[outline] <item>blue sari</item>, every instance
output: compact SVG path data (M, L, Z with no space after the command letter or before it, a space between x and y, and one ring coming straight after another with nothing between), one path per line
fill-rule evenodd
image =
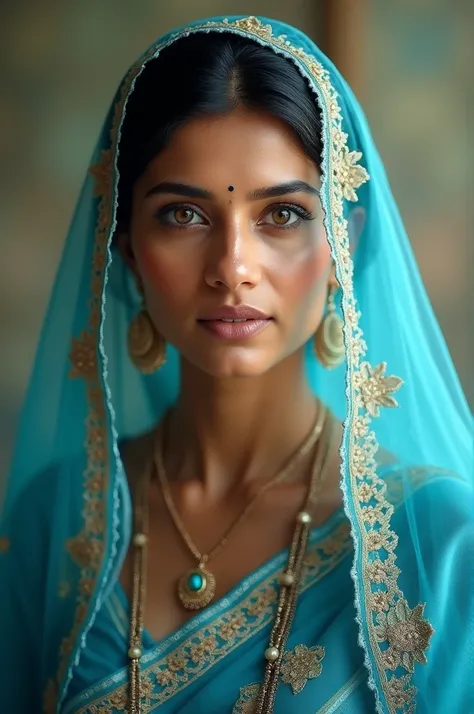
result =
M0 671L0 711L10 714L112 714L128 711L128 604L118 580L131 537L131 500L118 442L153 427L179 392L179 355L170 347L166 367L150 377L139 376L128 359L125 334L137 307L127 270L112 245L116 222L120 130L135 80L166 45L193 32L234 32L284 55L303 74L321 110L323 146L321 194L326 230L341 288L346 364L328 374L307 350L307 373L312 389L345 424L340 451L343 507L311 535L300 598L285 657L275 714L366 714L472 714L474 710L474 544L472 420L445 345L427 299L379 157L361 109L343 78L315 45L299 31L270 20L251 18L219 18L201 21L161 38L135 63L122 82L99 139L69 233L41 339L11 467L0 532L0 628L4 641ZM282 552L242 580L232 591L160 643L143 634L142 711L251 714L264 669L264 652L275 606L277 576L286 557ZM351 204L358 199L366 211L366 227L354 253L351 249ZM405 382L397 404L392 395L400 381L389 375L383 357ZM383 465L376 453L379 443L394 457Z

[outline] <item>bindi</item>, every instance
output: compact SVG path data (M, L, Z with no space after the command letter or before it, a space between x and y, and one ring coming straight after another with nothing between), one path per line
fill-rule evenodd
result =
M228 191L231 192L232 192L236 189L235 188L233 185L229 185L228 187Z

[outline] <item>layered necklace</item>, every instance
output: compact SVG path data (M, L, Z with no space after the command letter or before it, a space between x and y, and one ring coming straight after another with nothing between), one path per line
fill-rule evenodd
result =
M216 578L207 565L226 545L230 536L249 513L261 496L272 487L284 481L300 465L303 458L314 448L315 452L308 489L302 509L297 515L287 563L279 578L280 587L277 608L268 645L264 653L266 664L264 680L260 689L255 714L270 714L273 710L284 650L294 617L305 555L312 521L311 512L323 481L323 477L334 431L332 417L321 404L314 426L304 441L275 476L259 488L239 515L231 524L215 547L206 554L201 553L192 540L179 515L173 500L163 461L163 428L159 431L156 451L151 469L147 469L135 492L133 548L133 572L132 599L130 613L129 671L130 677L129 714L141 714L140 660L142 655L142 639L147 567L148 519L148 488L152 471L156 470L165 502L175 526L198 565L180 577L177 586L177 597L185 609L198 610L207 607L214 597L216 589Z

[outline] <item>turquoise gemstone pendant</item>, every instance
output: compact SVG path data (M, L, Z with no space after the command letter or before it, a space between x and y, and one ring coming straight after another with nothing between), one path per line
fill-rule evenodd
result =
M202 564L199 567L190 571L181 577L178 584L178 596L182 604L186 609L197 610L204 608L211 602L215 594L215 577L211 572L205 569Z

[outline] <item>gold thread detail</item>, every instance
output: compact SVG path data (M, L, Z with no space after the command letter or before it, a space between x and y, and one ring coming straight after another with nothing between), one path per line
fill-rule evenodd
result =
M141 688L148 687L154 682L151 693L142 701L142 714L145 714L169 699L208 671L214 663L233 651L272 621L278 598L278 573L274 573L257 586L239 605L226 612L197 632L193 634L166 657L142 669ZM349 522L343 520L327 537L311 546L306 556L301 592L306 590L324 577L352 552ZM99 705L103 707L111 706L110 694L79 709L78 714L93 714ZM126 700L128 689L128 682L118 686L113 695Z
M309 680L314 679L320 676L323 668L322 661L325 655L325 648L321 646L317 646L309 648L305 644L301 644L296 646L285 654L281 668L281 678L284 683L290 686L294 695L299 694L304 688Z

